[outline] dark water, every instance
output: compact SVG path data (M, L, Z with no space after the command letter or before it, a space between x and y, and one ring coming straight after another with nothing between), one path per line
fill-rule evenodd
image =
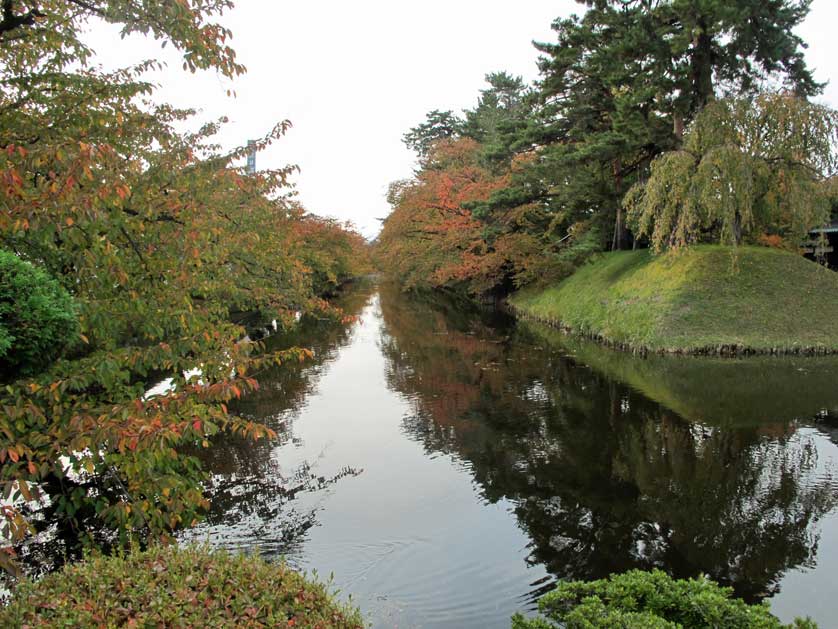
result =
M359 289L345 298L344 309L361 317L356 323L343 326L309 321L295 337L273 337L273 348L297 344L315 348L315 361L261 376L262 390L245 401L240 409L280 431L279 443L219 443L206 455L212 471L213 510L207 522L189 535L220 546L253 549L324 577L334 573L334 585L352 596L375 627L508 627L511 613L533 609L535 599L559 579L590 579L633 568L660 567L681 578L706 572L752 602L768 597L780 618L809 614L829 628L838 614L838 475L838 361L830 359L731 360L636 358L465 306L406 297L390 287Z

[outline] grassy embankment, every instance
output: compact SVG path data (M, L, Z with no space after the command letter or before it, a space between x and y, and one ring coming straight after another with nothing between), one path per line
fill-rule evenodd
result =
M627 350L701 354L790 353L838 353L838 274L792 253L762 247L740 247L733 258L729 248L708 245L693 247L678 253L654 256L648 251L604 253L559 284L545 289L526 289L512 296L508 302L519 315L552 324Z

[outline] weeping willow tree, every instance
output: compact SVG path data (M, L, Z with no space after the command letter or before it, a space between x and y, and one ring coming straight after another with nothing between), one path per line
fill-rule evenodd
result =
M835 190L834 177L837 165L838 111L786 94L763 94L753 99L744 97L723 99L710 104L699 114L686 135L681 149L663 154L652 162L649 180L633 187L623 201L635 235L648 238L654 251L679 248L699 241L732 245L762 241L795 249L810 230L828 221Z

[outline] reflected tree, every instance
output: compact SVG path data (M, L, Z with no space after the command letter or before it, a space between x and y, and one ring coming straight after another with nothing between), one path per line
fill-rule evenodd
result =
M388 362L388 385L412 401L413 411L404 421L404 430L431 452L447 452L464 463L487 501L512 500L520 526L532 540L529 561L542 564L559 579L593 579L634 568L659 567L680 578L704 572L753 602L776 592L781 576L790 568L814 565L818 543L817 522L836 505L835 484L817 457L815 432L802 429L795 413L757 423L750 417L739 423L729 416L720 424L688 420L660 403L494 314L401 295L383 286L381 304L384 322L381 345Z
M311 509L294 507L303 496L321 491L345 477L358 474L360 470L345 468L329 476L320 475L315 465L305 462L290 470L282 468L274 454L279 447L295 440L293 431L295 415L317 387L319 378L340 350L350 342L352 335L352 321L371 301L372 285L355 286L333 302L347 315L343 322L304 316L298 326L264 339L265 351L275 351L301 344L313 350L313 356L302 363L291 362L268 368L258 374L261 387L232 404L230 410L245 418L269 425L278 435L277 439L255 441L229 434L211 437L211 447L183 451L198 458L209 475L205 488L210 503L205 520L196 527L180 533L182 539L205 540L210 533L224 546L249 546L256 537L263 553L285 552L294 547L316 521L316 513ZM47 572L78 556L78 549L69 545L52 525L39 536L17 546L18 559L28 573L34 575Z
M269 337L266 341L266 349L270 351L302 343L313 350L314 357L300 364L288 363L264 371L259 376L261 388L238 401L235 410L243 416L262 422L277 432L278 439L272 442L255 443L229 437L217 440L212 447L195 453L211 474L207 489L211 505L205 522L196 529L198 538L209 530L226 530L225 537L235 538L234 530L241 525L244 536L270 536L270 544L281 550L297 543L300 536L314 524L315 512L295 513L292 506L301 494L319 491L347 476L360 474L360 470L346 467L331 477L320 476L312 462L304 462L290 472L284 471L274 454L277 448L295 440L293 426L296 415L316 388L321 375L342 348L351 341L353 328L352 322L370 302L373 286L365 285L348 291L336 303L347 316L342 323L305 316L297 328Z

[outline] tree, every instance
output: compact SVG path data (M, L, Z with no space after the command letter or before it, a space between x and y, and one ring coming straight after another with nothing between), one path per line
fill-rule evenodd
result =
M822 86L815 81L805 63L803 52L806 45L793 31L807 16L812 0L651 0L607 0L612 5L627 6L640 10L648 17L649 31L658 57L653 64L667 88L666 99L674 117L675 129L677 136L690 120L721 91L725 95L753 92L766 78L778 79L798 96L808 97L820 93ZM602 5L602 0L585 0L588 5Z
M402 138L407 147L415 151L421 160L426 159L435 144L443 140L454 140L462 135L464 123L462 119L453 114L450 110L445 111L433 110L426 115L426 121L410 129Z
M535 154L528 167L511 180L512 191L503 190L486 204L485 214L502 209L507 202L537 204L549 218L549 232L544 234L545 242L568 250L600 238L599 248L622 249L630 243L621 201L627 189L645 177L654 157L679 145L684 127L717 95L750 93L765 80L779 80L798 95L809 96L821 90L803 61L803 43L792 31L807 14L810 2L738 0L732 2L687 0L579 0L589 8L584 15L555 21L556 42L535 44L543 54L539 62L541 76L536 93L537 103L526 130L518 136L517 149Z
M465 111L465 121L448 112L430 111L426 123L413 129L405 137L406 144L420 155L420 166L415 179L392 182L387 198L394 210L385 223L378 249L378 260L410 287L423 286L459 287L473 294L484 294L499 289L508 290L543 274L545 267L539 234L544 225L533 226L544 218L532 205L506 206L499 212L485 211L490 194L501 194L508 188L510 174L521 170L528 157L515 154L514 145L522 128L526 125L532 104L531 96L521 78L500 71L486 75L488 87L482 91L475 107ZM423 206L436 208L431 214L417 208ZM407 242L396 242L403 237Z
M293 241L303 244L294 256L304 263L310 271L310 293L316 295L333 295L347 279L369 274L372 270L365 239L355 229L351 223L341 223L337 220L306 213L299 207L300 218L292 224Z
M484 200L494 191L505 185L505 177L492 175L481 163L481 146L470 138L435 143L425 159L428 166L419 172L414 180L394 183L389 196L394 210L385 220L377 247L377 255L381 266L399 278L407 288L426 287L464 288L470 293L481 293L491 289L501 280L505 272L506 258L498 255L498 248L489 244L483 235L484 225L473 216L467 204Z
M432 160L432 148L437 142L465 137L481 144L481 164L493 175L507 180L487 197L463 202L472 219L482 224L481 245L468 247L473 269L481 256L503 271L489 274L506 289L529 278L565 276L594 252L635 246L637 235L630 232L623 201L627 191L647 180L655 158L682 145L684 129L717 97L755 95L760 85L779 82L798 97L808 97L821 91L803 60L804 43L792 32L809 11L809 0L578 0L586 9L584 14L554 21L555 42L538 44L540 79L529 91L520 80L505 73L490 74L475 109L465 111L465 122L448 112L431 111L426 123L411 130L404 139L421 154L420 178L430 168L445 168ZM531 252L540 248L541 260L536 263Z
M481 91L476 108L466 111L462 134L473 139L481 144L484 159L489 167L502 169L507 166L513 152L512 144L526 123L530 107L528 89L521 77L512 76L505 72L494 72L486 75L485 79L489 87Z
M246 68L236 62L236 52L226 43L232 36L231 31L212 20L234 6L233 0L181 0L160 3L154 0L3 0L0 24L0 58L10 76L33 78L35 68L64 69L69 62L87 63L93 52L80 37L83 25L93 18L120 25L122 37L135 33L141 33L162 41L164 46L169 42L183 53L185 70L214 69L229 77L242 74Z
M657 88L644 64L652 55L644 35L646 27L641 10L634 8L617 9L600 2L583 16L558 20L552 25L557 37L556 43L539 43L541 80L537 83L530 120L514 144L519 151L532 154L533 158L512 181L513 190L491 199L484 211L487 215L503 209L509 202L536 204L546 215L545 246L562 250L565 257L576 257L572 250L589 251L591 242L596 241L595 249L625 247L628 240L620 205L621 196L655 155L672 144L671 123L656 105Z
M744 241L755 242L762 237L771 236L795 250L810 230L829 221L831 208L830 180L838 167L838 112L788 94L764 94L756 98L730 98L717 101L705 108L689 129L681 149L661 155L653 164L648 182L635 186L626 197L626 206L637 234L648 237L653 248L658 251L704 241L736 245Z
M78 29L88 19L99 18L122 24L124 33L144 32L182 49L187 69L213 68L230 77L243 72L226 42L230 32L210 20L233 3L227 0L158 2L144 0L3 2L0 47L0 245L47 271L72 295L78 307L81 345L75 354L41 365L32 378L19 371L7 374L0 396L0 482L7 500L1 508L4 534L19 538L54 524L71 550L81 542L126 543L131 538L168 538L173 530L198 520L207 504L201 492L202 472L196 458L184 454L186 448L208 447L211 435L227 432L258 438L272 434L267 428L228 411L227 403L258 387L253 375L261 366L305 359L310 353L301 347L274 354L260 354L260 345L244 340L246 330L230 321L232 311L255 311L282 321L292 321L295 310L324 312L327 308L317 292L353 273L362 259L329 264L326 250L358 248L357 238L329 226L327 239L306 232L304 211L294 202L288 180L293 166L247 175L239 166L249 147L221 151L214 138L224 120L210 123L193 133L180 133L174 127L194 114L152 101L153 87L142 78L154 61L108 73L87 67L91 51L79 40ZM281 122L256 145L259 149L284 135L289 123ZM166 374L172 377L166 393L152 397L146 392ZM36 500L48 496L42 510Z

